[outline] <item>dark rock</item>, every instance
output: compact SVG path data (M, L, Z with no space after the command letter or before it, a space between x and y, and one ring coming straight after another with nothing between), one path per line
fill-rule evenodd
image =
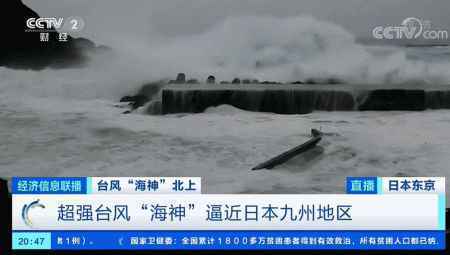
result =
M6 36L0 40L0 66L21 69L42 69L47 67L56 68L79 67L83 66L89 59L85 51L95 51L96 47L94 43L87 39L68 36L67 41L59 41L59 33L54 29L50 29L48 33L49 37L47 42L41 42L39 32L26 32L27 27L25 22L30 18L39 18L39 15L27 6L23 4L21 0L1 0L0 7L2 11L2 33Z
M258 84L259 82L259 80L257 79L253 79L252 82L254 84Z
M238 78L234 78L232 81L232 84L240 84L241 82L242 81Z
M176 81L174 81L178 84L184 84L186 81L186 75L183 73L179 73L176 78Z
M129 110L125 111L121 114L130 114L132 112Z
M121 98L120 101L121 102L130 102L130 106L134 109L138 108L142 106L149 101L149 98L143 95L137 94L139 95L131 96L126 96Z
M164 85L165 83L162 81L157 81L159 82L155 82L144 84L135 96L125 96L120 99L120 102L128 102L131 104L129 104L132 110L134 110L146 104L156 96ZM124 112L125 114L128 112Z
M87 50L92 49L96 47L95 43L85 38L73 38L73 46L77 49L83 50ZM107 48L102 47L105 49Z
M135 101L131 104L132 108L132 109L136 109L146 104L149 100L147 97L143 96L139 96L141 95L137 96L135 97L137 97L136 101Z
M291 83L292 84L300 84L298 85L303 84L305 83L301 81L296 81Z
M120 101L121 102L130 102L134 101L134 97L132 96L125 96L121 98Z
M209 76L208 77L206 81L207 84L215 84L216 80L215 82L215 77L211 75Z
M127 108L127 106L120 104L115 105L113 106L117 108L123 108L121 109L126 108Z
M248 79L243 79L242 82L244 84L250 84L250 80Z
M221 81L220 84L230 84L230 82L226 81Z

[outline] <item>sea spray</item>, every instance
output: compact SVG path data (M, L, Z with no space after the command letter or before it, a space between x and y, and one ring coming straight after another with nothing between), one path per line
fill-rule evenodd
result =
M370 84L424 83L431 84L450 84L450 57L435 59L419 59L420 54L415 53L414 58L409 58L407 50L399 48L389 48L387 53L379 54L368 47L356 43L353 35L340 26L308 16L277 18L269 16L254 16L252 17L230 17L218 23L203 33L190 35L183 35L161 39L161 35L156 36L158 40L151 42L138 37L126 40L122 39L120 44L113 44L111 56L93 56L93 60L87 67L61 70L22 71L0 68L0 92L9 94L76 99L88 99L101 98L117 100L126 95L137 93L144 83L166 79L173 79L178 72L185 72L188 79L196 78L202 80L212 74L219 80L231 80L235 77L286 82L313 79L337 78L347 83ZM439 56L450 56L445 54Z

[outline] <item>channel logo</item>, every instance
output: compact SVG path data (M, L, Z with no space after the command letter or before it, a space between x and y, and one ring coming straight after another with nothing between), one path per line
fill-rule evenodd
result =
M424 20L414 17L408 17L402 21L400 25L394 26L378 26L373 29L372 32L373 37L380 40L385 39L389 40L400 39L406 39L410 40L414 39L439 40L446 40L449 38L449 34L448 30L437 29L432 27L432 23L428 20Z
M22 219L26 225L30 227L31 228L33 227L33 223L30 218L30 211L35 208L40 208L44 209L46 208L45 205L41 204L39 199L36 200L28 204L25 204L22 209Z
M67 18L57 17L42 17L38 18L30 18L26 20L26 28L27 26L26 32L37 32L35 31L43 32L50 32L54 29L63 32L79 32L84 28L85 24L84 20L80 17L71 17Z

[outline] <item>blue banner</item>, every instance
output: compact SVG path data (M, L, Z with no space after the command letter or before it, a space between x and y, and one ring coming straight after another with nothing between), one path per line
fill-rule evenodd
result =
M13 194L87 194L87 177L12 177L12 190Z
M25 232L14 231L13 239L22 243L28 244L32 243L37 250L36 243L46 245L51 241L51 249L56 250L177 250L183 249L188 250L279 250L303 250L308 249L325 250L445 250L445 231L69 231L37 232ZM36 242L36 233L43 233L43 237ZM19 244L14 244L15 249L21 249ZM14 235L20 235L20 239L14 238ZM45 241L45 236L52 239Z
M379 181L377 177L347 177L346 182L346 193L349 194L377 194L379 193L378 188L378 181Z

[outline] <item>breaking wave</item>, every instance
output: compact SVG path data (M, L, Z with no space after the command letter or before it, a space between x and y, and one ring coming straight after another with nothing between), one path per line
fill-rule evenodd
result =
M205 78L210 74L214 74L218 79L230 80L234 77L249 78L264 80L290 81L336 77L352 83L400 83L409 82L446 83L450 81L450 75L448 71L450 66L450 58L445 62L436 62L409 58L405 49L390 49L389 53L378 54L367 47L356 43L353 35L340 26L327 22L321 21L308 16L282 18L268 17L237 17L229 18L211 28L202 34L172 38L167 38L162 44L154 45L148 49L139 48L136 55L140 55L150 62L150 72L162 78L168 76L172 77L177 72L184 72L195 77Z
M87 68L79 69L28 71L19 71L0 68L0 94L11 89L19 94L30 93L42 96L54 96L68 98L103 98L114 99L138 90L143 83L163 79L173 79L176 73L183 72L190 77L202 80L211 74L216 76L217 80L230 80L235 77L286 82L300 80L337 78L350 83L397 83L420 82L432 84L450 83L450 62L449 47L437 50L445 52L438 58L422 57L421 49L411 55L406 48L387 48L381 51L356 43L354 35L337 25L306 16L280 18L259 16L255 17L230 17L216 24L202 33L188 36L164 37L152 34L157 39L153 40L149 37L123 38L119 33L110 41L115 55L104 60L104 56L95 58Z

